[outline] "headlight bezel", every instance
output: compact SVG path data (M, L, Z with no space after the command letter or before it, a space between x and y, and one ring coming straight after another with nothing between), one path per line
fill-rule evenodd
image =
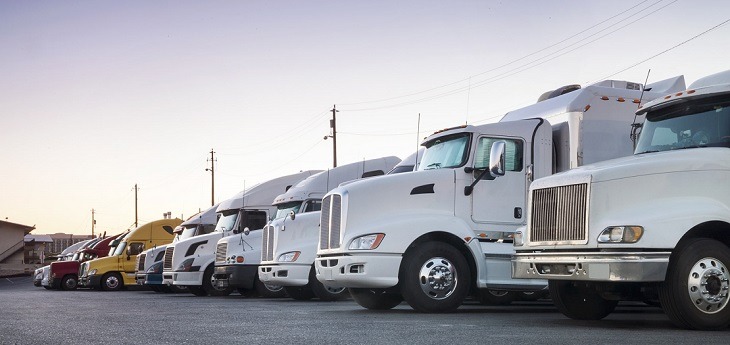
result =
M277 261L280 262L295 262L299 257L301 253L300 251L290 251L292 252L287 252L282 254L278 256Z
M350 243L348 246L348 250L372 250L377 249L382 242L385 236L385 233L372 233L356 237L350 241Z
M634 225L620 225L618 226L610 226L601 231L597 239L598 244L633 244L638 242L643 237L644 229L642 226Z

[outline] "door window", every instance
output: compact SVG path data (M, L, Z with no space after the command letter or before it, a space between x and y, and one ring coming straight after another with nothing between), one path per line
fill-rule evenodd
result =
M490 152L493 143L499 141L503 141L506 143L505 156L505 171L522 171L523 167L523 143L521 140L489 137L481 137L478 142L475 157L475 162L474 167L477 169L485 169L489 168Z

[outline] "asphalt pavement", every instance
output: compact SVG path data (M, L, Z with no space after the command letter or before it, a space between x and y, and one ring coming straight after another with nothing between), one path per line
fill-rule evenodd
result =
M149 291L130 291L108 292L87 290L53 291L33 286L30 277L0 278L0 344L289 344L537 344L726 344L730 342L730 329L717 332L689 331L675 328L660 309L639 303L622 303L613 314L600 321L578 321L567 319L548 301L518 302L508 306L484 306L470 301L452 314L423 314L415 312L405 303L390 311L372 311L364 309L351 300L338 302L296 301L289 299L244 298L238 295L223 297L196 297L191 294L166 294Z

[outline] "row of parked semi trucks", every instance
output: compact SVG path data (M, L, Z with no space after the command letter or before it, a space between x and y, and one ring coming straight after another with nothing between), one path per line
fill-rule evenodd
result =
M148 285L156 291L185 290L197 295L225 295L237 290L241 295L289 296L295 299L337 300L350 296L365 309L390 309L404 301L421 312L452 312L470 295L485 303L506 304L517 298L538 298L548 292L560 312L573 319L601 319L612 312L620 300L637 300L660 304L670 319L680 327L696 329L726 329L730 323L729 288L730 264L730 70L700 79L686 89L683 75L648 85L610 79L582 88L575 84L544 93L535 104L508 113L497 123L449 128L426 137L421 151L405 160L388 157L353 163L324 171L305 171L259 184L185 221L163 218L111 239L97 240L91 248L107 243L109 256L77 263L69 270L56 272L54 261L49 270L51 286L69 289L79 285L113 291L134 283Z

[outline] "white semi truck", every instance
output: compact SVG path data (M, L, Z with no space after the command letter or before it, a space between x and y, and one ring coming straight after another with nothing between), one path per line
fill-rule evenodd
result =
M219 287L212 284L216 246L218 240L232 234L242 233L246 229L261 229L273 214L275 208L271 206L271 201L275 196L284 192L291 186L319 171L305 171L277 178L254 186L237 194L232 198L220 203L215 211L219 218L213 232L182 240L167 247L163 261L163 284L187 287L190 292L198 296L212 295L216 296L229 295L233 289L229 287Z
M553 300L562 313L573 319L601 319L612 312L620 300L658 300L671 321L680 327L707 330L726 330L730 322L730 309L728 293L730 276L730 136L730 71L699 79L685 91L673 93L649 103L637 111L637 115L645 117L634 155L572 170L534 182L530 189L529 221L525 230L516 236L513 272L515 278L547 279Z
M290 297L299 300L306 300L316 297L321 300L329 301L342 299L348 296L347 291L341 287L325 287L315 279L313 264L317 248L322 197L330 190L344 182L367 177L382 175L389 171L394 170L400 159L393 157L384 157L340 166L313 176L297 185L275 199L274 204L277 208L276 216L264 229L261 246L262 250L258 276L260 281L267 284L282 286ZM415 163L415 157L410 157L397 171L404 169L412 171Z
M320 241L316 262L316 276L325 286L346 286L359 305L371 309L390 309L405 299L413 309L424 312L447 312L458 308L469 294L478 295L483 302L506 303L512 298L507 292L545 290L546 280L514 280L511 276L512 239L514 231L526 223L527 190L532 180L577 166L632 154L632 142L629 135L635 108L644 100L659 97L655 89L675 90L684 88L683 76L652 85L654 91L642 90L641 84L609 80L585 87L571 86L560 88L544 95L538 103L506 114L500 123L477 126L462 126L436 132L422 143L426 150L416 172L351 183L333 190L323 198ZM489 161L502 164L492 170Z
M214 232L214 230L218 219L216 211L218 205L214 205L206 210L198 213L189 218L174 230L175 236L172 243L167 245L157 246L144 251L137 256L137 263L136 280L138 285L146 285L156 292L165 292L180 291L185 288L175 286L171 284L164 284L163 277L163 259L167 248L174 245L180 241Z

